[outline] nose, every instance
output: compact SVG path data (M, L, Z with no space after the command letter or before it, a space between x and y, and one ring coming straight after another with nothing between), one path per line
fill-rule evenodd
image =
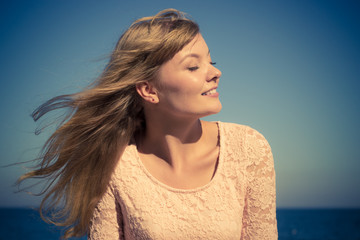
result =
M216 81L214 82L218 81L222 74L222 73L219 69L212 65L211 64L211 69L209 70L209 74L208 81Z

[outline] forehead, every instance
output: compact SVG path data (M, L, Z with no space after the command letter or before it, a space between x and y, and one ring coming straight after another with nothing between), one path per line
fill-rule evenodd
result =
M177 61L181 61L182 60L188 56L197 55L200 57L204 56L203 55L207 56L209 54L209 50L207 45L204 39L201 34L198 34L188 44L184 46L184 48L174 55L173 60Z

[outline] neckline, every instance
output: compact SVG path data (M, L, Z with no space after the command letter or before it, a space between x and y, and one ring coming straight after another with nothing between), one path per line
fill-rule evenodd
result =
M219 174L222 170L223 160L223 156L222 152L224 152L223 136L223 132L221 122L219 121L214 122L216 123L218 128L219 148L218 162L216 170L213 175L212 179L207 183L205 185L190 189L186 189L176 188L170 186L162 182L153 176L147 169L141 160L136 145L132 145L136 160L141 169L150 180L157 185L169 191L181 193L191 193L201 191L213 185L213 182L217 181L217 178L219 178Z

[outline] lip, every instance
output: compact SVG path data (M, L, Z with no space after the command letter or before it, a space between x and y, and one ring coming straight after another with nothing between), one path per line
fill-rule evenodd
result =
M203 95L201 96L208 97L218 97L219 95L219 94L217 91L216 93L208 95ZM212 88L211 88L201 94L203 94L203 93L219 88L217 86Z
M216 98L220 95L219 94L217 91L216 93L208 95L202 95L206 97L211 97Z

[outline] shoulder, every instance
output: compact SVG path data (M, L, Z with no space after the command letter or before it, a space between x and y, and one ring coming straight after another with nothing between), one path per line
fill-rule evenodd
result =
M250 126L238 124L236 123L222 122L218 122L219 126L225 135L236 137L236 136L240 136L245 139L243 140L249 141L252 143L256 142L260 142L264 143L267 142L266 138L258 131Z
M263 136L258 131L250 126L241 124L226 122L224 122L218 121L219 126L222 128L227 132L238 133L245 134L249 134L251 135L254 134Z
M245 133L244 148L244 152L246 156L246 161L247 171L253 175L256 179L260 176L270 176L274 175L274 162L271 148L266 138L258 131L248 126Z
M131 171L136 168L138 167L137 164L137 154L136 145L132 144L130 144L126 146L125 147L121 152L120 150L117 163L112 174L112 181L116 183L118 183L122 178L123 180L123 176L127 176L127 173L131 175Z
M136 156L137 148L135 144L130 144L128 145L124 148L122 152L121 157L122 161L124 159L129 159L136 158Z
M239 140L243 138L246 132L247 128L249 128L248 126L234 123L224 122L219 122L221 121L217 122L219 127L220 133L224 139L225 138L231 140L231 139L235 140L235 139Z
M243 140L243 144L254 144L258 143L259 144L263 143L263 144L267 143L267 141L263 135L258 131L250 126L233 123L223 122L218 122L220 130L220 132L222 132L223 137L228 138L239 141L241 139Z
M228 146L232 146L238 151L240 150L242 155L243 154L248 158L255 158L259 159L262 156L271 154L271 149L269 144L266 138L258 131L250 126L233 123L218 122L220 130L221 136L223 138L224 144Z
M258 152L263 154L268 152L270 151L271 153L271 149L269 144L266 138L258 131L250 127L247 127L245 133L245 143L247 148L247 152L250 153L254 152Z

